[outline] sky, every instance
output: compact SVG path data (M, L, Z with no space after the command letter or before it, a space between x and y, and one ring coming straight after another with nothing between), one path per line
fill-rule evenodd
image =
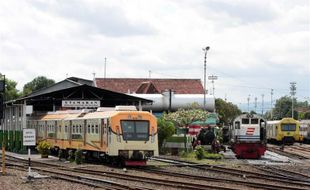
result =
M8 1L0 1L0 72L8 78L18 82L18 89L22 89L23 85L38 76L45 76L59 82L69 76L93 79L93 72L98 77L104 77L104 63L106 58L106 77L165 78L191 78L204 79L204 47L211 47L207 53L206 74L218 76L214 83L216 97L223 98L239 106L246 104L249 97L250 107L254 107L254 101L256 96L258 107L262 102L262 95L264 95L264 109L268 110L271 106L271 89L274 89L273 101L290 93L290 82L296 82L296 96L299 101L310 101L310 1L306 0L255 0L114 0L12 0ZM212 93L212 82L207 80L207 90Z

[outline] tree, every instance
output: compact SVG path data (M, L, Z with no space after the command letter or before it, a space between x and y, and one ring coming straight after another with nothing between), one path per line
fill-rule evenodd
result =
M160 118L157 120L158 126L158 139L159 147L160 151L163 144L163 141L168 138L172 136L174 133L175 135L175 128L172 122L168 121L164 120L166 119Z
M27 95L33 92L34 91L50 86L50 85L55 84L55 81L53 79L49 79L44 76L39 76L35 78L31 81L24 85L23 90L23 95Z
M195 108L193 105L194 108L190 107L187 109L179 109L178 111L169 113L168 114L164 114L163 117L165 120L173 122L175 125L176 126L180 128L184 128L195 121L205 121L207 117L207 112L203 110ZM184 133L184 144L185 150L187 150L186 143L186 133Z
M286 117L291 117L292 115L292 99L290 97L286 96L284 96L277 100L275 106L273 110L273 117L272 119L278 120L283 118ZM296 99L294 99L294 105L297 105ZM297 114L294 113L295 118L297 119Z
M13 100L18 98L20 95L17 89L16 88L17 84L18 83L13 80L7 79L6 77L5 82L5 101Z
M242 113L240 109L235 105L230 102L227 102L222 99L218 98L215 101L216 112L219 114L220 122L221 123L227 125L232 122L233 119Z

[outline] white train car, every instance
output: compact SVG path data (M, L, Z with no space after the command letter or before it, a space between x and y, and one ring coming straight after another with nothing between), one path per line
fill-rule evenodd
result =
M310 120L301 120L299 121L300 123L300 131L299 131L301 138L302 141L303 139L303 142L308 143L310 143Z

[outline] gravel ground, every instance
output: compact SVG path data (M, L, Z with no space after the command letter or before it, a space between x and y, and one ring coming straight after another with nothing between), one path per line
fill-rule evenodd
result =
M85 190L92 189L99 189L88 186L61 180L51 179L36 179L30 182L26 182L26 180L22 179L26 174L26 172L17 170L16 169L8 168L7 170L8 176L0 176L0 190L19 190L21 189L26 190L30 190L59 189L77 190L81 189ZM183 173L206 176L218 177L234 179L241 179L236 177L225 175L215 172L207 172L199 170L189 168L185 167L176 167L154 161L149 161L149 165L160 167L165 170ZM245 160L242 161L234 159L223 159L225 160L211 161L207 161L209 164L220 165L230 168L234 168L242 170L255 171L260 172L256 169L250 164ZM121 168L114 168L102 165L98 165L88 164L77 165L73 163L62 161L61 162L56 159L49 160L44 160L45 162L56 163L70 167L84 167L88 169L91 169L103 171L110 171L122 173L125 171ZM294 171L300 171L308 175L310 170L310 165L309 161L305 161L301 164L291 163L282 163L283 165L277 167L283 168ZM126 173L139 176L143 175L149 177L153 176L155 180L158 176L154 174L145 173L141 174L141 172L129 169L126 172ZM156 186L146 186L156 189L161 189L170 190L170 187ZM236 187L239 189L252 189L247 187L241 187L237 185L230 184L226 184L223 186L231 186ZM143 184L137 182L131 185L143 186ZM172 177L168 179L177 181L181 179L179 179ZM207 183L216 185L216 183L212 182L205 182ZM131 183L127 181L126 183Z
M22 179L27 174L25 171L21 171L14 169L8 168L7 171L7 175L5 176L0 175L0 189L3 190L53 190L57 189L66 190L94 190L97 188L93 188L85 185L81 185L76 183L67 182L62 180L58 180L49 178L41 179L35 179L29 182L26 181L28 180Z

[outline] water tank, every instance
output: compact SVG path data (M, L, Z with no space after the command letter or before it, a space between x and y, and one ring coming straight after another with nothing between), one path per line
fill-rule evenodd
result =
M204 94L180 94L169 93L169 91L167 92L162 93L164 94L129 94L129 95L138 97L151 100L153 101L153 105L142 105L142 109L145 110L151 110L157 112L161 112L167 110L169 110L169 103L171 99L171 111L175 111L179 109L180 108L188 108L191 104L196 103L198 104L198 107L203 109L204 105ZM208 95L206 95L206 110L212 112L210 111L214 111L215 105L215 100L214 96ZM171 94L171 98L170 99L170 94Z

